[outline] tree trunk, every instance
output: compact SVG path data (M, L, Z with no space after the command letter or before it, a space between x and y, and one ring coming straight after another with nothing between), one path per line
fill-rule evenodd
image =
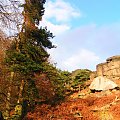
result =
M7 95L6 104L6 117L8 117L9 119L10 115L10 103L11 95L12 83L14 75L14 72L11 72L9 86Z
M24 84L25 84L23 79L21 82L20 88L19 95L17 103L19 103L23 102L23 97L22 92L23 94Z

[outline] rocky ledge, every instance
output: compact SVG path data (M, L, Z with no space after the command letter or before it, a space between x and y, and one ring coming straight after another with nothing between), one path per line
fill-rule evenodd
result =
M104 76L108 78L113 80L117 80L120 79L120 55L116 55L118 56L113 56L108 58L107 60L106 58L106 62L98 64L96 67L96 71L90 75L93 77L94 76Z

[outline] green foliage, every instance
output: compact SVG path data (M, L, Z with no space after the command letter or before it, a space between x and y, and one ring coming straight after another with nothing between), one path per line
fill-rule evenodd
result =
M25 0L25 4L21 6L25 7L24 8L24 10L26 13L30 13L28 15L29 19L30 17L32 22L37 24L38 25L39 25L39 21L41 20L44 13L44 9L43 4L45 4L46 0Z
M42 27L40 28L35 27L34 29L32 28L28 28L28 26L23 26L23 30L20 32L19 36L21 40L19 44L21 50L22 45L28 41L28 43L29 43L35 46L40 47L44 47L49 48L49 49L54 47L51 42L50 39L51 38L53 38L54 37L52 33L51 32L47 30L47 27L43 28ZM26 30L25 31L25 32L22 31Z
M29 74L36 71L41 70L42 70L42 66L41 65L36 63L36 62L31 59L30 58L30 57L25 54L21 53L14 51L16 52L12 51L14 52L8 51L7 54L6 62L9 67L10 71L19 72L24 75Z
M71 78L70 77L71 73L69 71L65 71L59 70L61 77L66 83L67 84L70 80Z
M56 95L59 99L59 97L63 97L64 95L65 88L64 83L65 85L65 79L64 79L62 75L61 77L61 71L60 71L55 67L51 64L47 63L48 64L44 67L44 71L51 82L52 83L55 94L55 97Z
M23 99L28 102L29 102L29 106L32 107L30 106L34 106L35 102L35 100L40 98L42 96L39 96L38 89L36 87L35 80L32 78L27 78L24 88L23 93Z
M24 13L23 15L25 18L24 24L23 24L21 32L18 34L18 38L16 38L12 45L10 49L8 49L6 56L6 62L9 67L10 71L14 71L15 72L17 71L25 75L30 75L35 72L38 71L42 71L44 67L43 62L47 61L47 59L49 56L45 48L49 48L49 49L54 47L49 39L54 37L52 33L49 31L47 31L47 28L39 28L35 26L36 22L36 21L40 21L40 19L42 16L44 12L44 8L43 5L45 2L45 0L34 0L34 2L31 0L25 0L25 4L23 5L24 9ZM38 24L36 25L39 25L39 22L37 22Z
M82 89L82 87L83 87L85 82L90 79L90 75L91 71L87 69L81 69L77 70L73 72L71 78L72 76L72 87L74 88L79 86L77 85L80 85Z
M61 78L64 82L64 87L67 91L68 90L71 88L71 73L68 71L63 71L59 70Z

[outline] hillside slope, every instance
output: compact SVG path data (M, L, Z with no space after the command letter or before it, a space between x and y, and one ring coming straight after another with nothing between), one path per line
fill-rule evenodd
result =
M90 93L88 88L85 88L87 89L81 91L81 93L75 93L72 95L67 97L64 102L56 106L52 107L49 105L44 104L42 105L37 105L34 110L33 112L29 112L24 120L119 120L120 114L120 92L119 90L105 91L100 92Z

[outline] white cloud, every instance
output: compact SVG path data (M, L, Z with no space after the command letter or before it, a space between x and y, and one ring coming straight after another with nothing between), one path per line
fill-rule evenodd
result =
M56 0L55 2L51 1L50 0L47 4L46 2L46 7L45 16L43 16L47 19L53 18L54 19L58 22L67 22L72 18L76 17L81 16L80 12L78 11L69 4L71 3L65 2L62 0Z
M116 23L114 24L98 26L94 24L90 25L82 26L76 29L71 31L64 35L61 35L61 36L54 39L57 44L58 47L52 51L48 52L50 53L52 58L55 61L53 62L57 62L57 67L63 70L68 70L70 71L81 68L87 68L93 70L95 70L96 65L100 63L105 61L108 57L115 55L119 55L120 53L120 46L119 48L120 42L120 23ZM82 48L84 49L81 49Z
M70 26L66 24L54 24L47 20L43 18L43 20L41 24L43 26L47 26L47 27L55 36L58 35L59 35L70 29Z
M70 3L66 2L63 0L56 0L54 1L50 1L46 2L45 7L45 13L43 17L43 19L41 23L42 26L47 26L50 31L54 33L55 36L59 35L66 32L66 31L70 30L71 26L69 21L71 21L71 19L81 16L81 13L78 11L73 6L72 7Z
M86 68L91 69L91 64L95 64L93 65L97 64L100 59L96 54L95 56L95 53L90 51L86 49L82 49L78 51L76 52L78 53L76 53L70 57L68 58L62 63L65 68L66 70L66 68L70 70L74 70L80 68Z

